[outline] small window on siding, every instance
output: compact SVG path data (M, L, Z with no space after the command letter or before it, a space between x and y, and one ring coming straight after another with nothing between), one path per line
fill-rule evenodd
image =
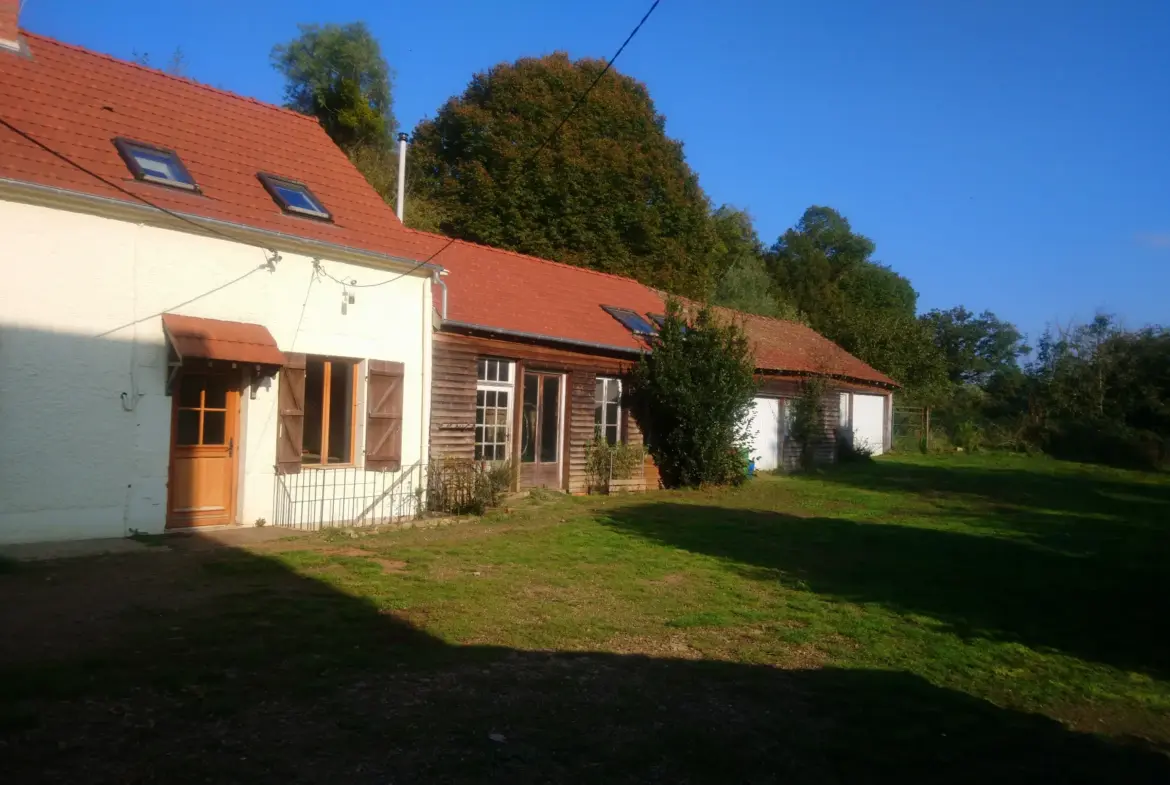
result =
M504 461L509 457L514 389L512 362L505 360L482 358L477 364L476 416L474 456L476 460L491 461Z
M258 177L271 196L284 211L289 213L326 220L332 220L331 214L322 204L305 184L294 180L265 173L259 173Z
M114 138L114 144L135 179L193 191L198 190L195 182L175 151L123 138Z
M621 390L620 380L615 378L597 377L595 383L595 424L596 432L603 437L611 445L617 444L621 439L621 408L620 404Z

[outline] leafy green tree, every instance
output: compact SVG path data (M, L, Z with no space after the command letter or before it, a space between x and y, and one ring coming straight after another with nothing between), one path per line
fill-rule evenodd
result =
M716 240L712 253L715 257L713 269L722 271L711 299L712 303L744 312L801 322L802 317L795 307L778 297L763 258L764 249L748 212L724 204L711 214Z
M1031 351L1018 329L1011 323L1001 320L988 310L978 315L960 306L946 310L933 310L921 317L924 323L933 334L934 342L943 355L949 380L954 384L967 384L986 385L996 374L1006 374L1019 369L1019 359Z
M349 151L349 157L356 167L387 204L396 208L398 159L397 151L388 147L358 146ZM403 221L406 226L422 231L437 232L441 231L442 213L438 205L424 195L419 188L410 157L407 157L406 195Z
M917 294L907 279L871 258L876 248L872 240L853 231L847 219L831 207L814 206L807 209L796 226L786 231L766 255L767 267L783 299L806 316L810 326L905 386L913 398L925 403L945 395L945 374L941 356L930 335L916 317Z
M397 127L392 108L392 72L382 55L380 47L364 23L357 22L345 25L299 25L300 35L288 43L275 46L271 54L272 64L286 79L285 95L287 106L300 112L317 116L328 133L340 147L348 151L359 146L381 147L387 145Z
M753 354L743 330L735 323L718 319L712 309L704 307L688 320L678 302L667 303L667 312L661 330L651 341L651 352L644 354L627 381L627 403L643 431L648 448L667 487L738 483L746 477L746 464L741 447L748 441L747 417L756 389Z
M572 106L605 68L605 61L594 59L571 60L564 52L502 64L475 75L465 91L442 106L434 119L419 124L413 136L412 154L425 195L434 200L443 213L442 230L457 237L634 278L677 294L708 297L721 270L716 270L708 200L683 155L682 144L665 136L664 121L643 84L610 69L571 118L560 125Z

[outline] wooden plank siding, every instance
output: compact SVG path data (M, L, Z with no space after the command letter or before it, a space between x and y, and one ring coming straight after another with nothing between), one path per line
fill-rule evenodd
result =
M588 492L585 468L585 448L594 435L594 392L596 376L626 377L635 358L618 352L564 349L520 340L506 340L443 330L434 335L433 377L430 458L449 456L471 459L474 455L477 360L481 358L505 359L515 363L514 415L511 459L518 463L520 410L518 381L526 370L563 373L566 380L566 417L563 423L562 490L577 494ZM821 435L815 446L815 459L819 464L835 461L837 432L840 424L839 393L843 391L889 394L887 389L832 379L825 394ZM757 373L761 394L791 401L800 395L801 377L789 374ZM622 407L622 432L628 444L643 444L644 436L635 419ZM781 450L781 466L788 471L800 467L800 445L787 438ZM660 487L659 473L652 459L647 456L645 472L647 489Z
M434 337L432 371L432 395L430 433L430 453L432 457L447 456L470 459L474 457L477 360L477 349L454 339L460 337L438 333Z
M829 384L822 400L822 412L820 433L814 446L814 462L819 463L831 463L836 461L838 432L840 425L840 393L844 391L889 393L878 388L835 381ZM797 378L760 375L760 395L775 396L784 399L786 406L802 392L800 382ZM790 471L800 468L801 458L801 444L785 436L781 451L780 461L782 469Z
M595 381L598 374L593 370L579 369L569 373L569 388L570 397L566 407L569 411L569 436L566 454L567 476L566 488L570 493L579 494L589 492L586 471L586 446L594 438L595 428Z
M513 340L504 340L453 332L437 332L434 337L432 408L430 434L430 454L432 459L448 456L470 459L474 457L474 435L477 364L479 357L514 361L517 380L526 371L543 371L563 373L566 380L565 419L563 423L562 490L577 494L586 493L588 489L585 467L585 448L594 435L594 397L596 376L625 377L634 361L629 355L597 353L556 348ZM623 409L624 433L630 442L642 444L642 435L632 417ZM517 463L520 401L515 399L511 458ZM657 487L659 474L648 458L646 474L650 487ZM517 383L514 394L520 394Z

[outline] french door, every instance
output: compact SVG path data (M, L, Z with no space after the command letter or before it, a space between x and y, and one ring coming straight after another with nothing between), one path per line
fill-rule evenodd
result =
M564 377L559 374L532 372L524 372L522 383L522 401L519 484L521 488L541 487L558 488L562 487L562 414L564 386Z

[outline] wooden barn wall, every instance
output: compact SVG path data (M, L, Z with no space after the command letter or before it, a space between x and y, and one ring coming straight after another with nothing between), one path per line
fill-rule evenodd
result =
M431 417L430 430L430 454L432 458L447 456L470 459L474 457L474 433L477 371L476 365L478 354L476 348L458 340L459 336L436 333L433 344Z
M474 457L474 427L477 360L482 357L506 359L517 363L517 378L525 369L561 372L567 376L567 391L562 488L572 493L583 493L588 491L585 467L585 448L594 435L594 388L596 376L626 376L632 364L632 358L552 348L527 343L440 332L434 338L432 418L430 432L432 457L453 456L470 459ZM840 421L839 393L843 391L889 394L889 390L862 384L837 381L831 384L824 401L821 435L814 449L817 463L828 463L836 460L836 438ZM791 400L800 394L800 378L760 373L760 394ZM782 448L781 463L786 470L797 469L800 464L800 444L787 438ZM643 444L644 437L634 418L623 410L624 431L627 444ZM651 458L647 457L645 475L648 489L659 487L659 475Z
M813 456L815 464L834 463L837 457L837 433L840 421L839 389L834 388L828 391L822 399L821 427L819 437L815 440ZM781 462L784 469L790 471L801 468L801 444L794 439L786 437L782 447ZM790 398L786 405L790 405Z
M483 356L516 362L517 379L526 369L565 373L567 386L562 488L572 493L585 493L588 489L585 467L585 449L594 434L594 400L595 380L598 375L622 377L628 373L632 359L558 349L524 343L451 333L438 332L434 340L432 416L431 431L431 457L452 456L473 459L477 360ZM624 412L626 438L632 443L642 444L642 434L628 412ZM646 473L649 487L657 487L659 475L648 458Z
M569 437L567 441L566 470L567 478L566 489L571 493L584 493L588 491L588 485L586 473L586 446L593 438L595 430L594 404L596 371L580 369L569 374L569 386L570 398L566 407L569 412Z

